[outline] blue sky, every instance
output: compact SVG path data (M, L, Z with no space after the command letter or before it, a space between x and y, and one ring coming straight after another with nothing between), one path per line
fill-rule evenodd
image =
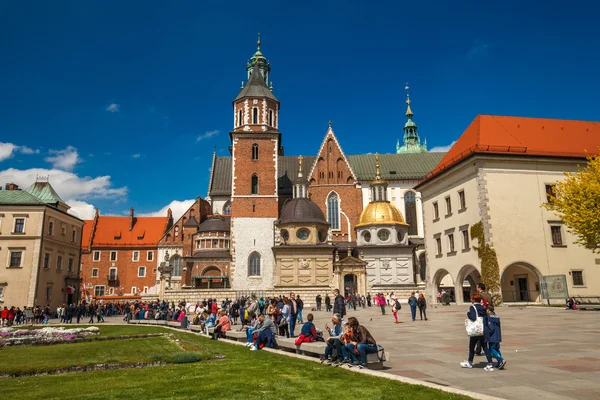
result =
M132 205L138 213L156 213L168 205L181 210L196 196L205 196L213 145L219 155L226 155L233 118L231 104L245 76L245 64L256 49L256 32L262 33L262 50L271 62L274 90L281 102L280 126L287 155L315 155L330 121L346 153L393 152L404 122L405 81L409 81L413 109L421 137L432 147L451 145L478 113L589 120L598 121L599 59L598 7L592 3L539 2L347 1L264 2L210 1L195 2L117 1L1 2L0 13L0 185L12 180L27 186L38 175L50 174L50 181L80 214L89 218L95 206L104 214L124 214Z

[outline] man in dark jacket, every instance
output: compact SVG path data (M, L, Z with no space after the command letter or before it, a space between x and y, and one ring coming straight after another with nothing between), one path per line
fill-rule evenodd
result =
M484 309L492 302L492 300L491 296L486 290L485 284L481 283L478 283L476 287L477 293L480 295L481 299L481 305L482 305ZM482 356L482 343L478 342L475 350L475 354L478 356Z
M291 293L290 296L290 321L289 323L290 337L294 337L294 331L296 324L296 323L298 316L298 305L296 301L295 293Z
M340 293L338 289L334 289L334 298L333 313L336 314L336 313L342 316L343 318L346 314L346 309L344 299L342 295Z
M331 310L331 300L329 295L327 294L325 298L326 312L330 312Z

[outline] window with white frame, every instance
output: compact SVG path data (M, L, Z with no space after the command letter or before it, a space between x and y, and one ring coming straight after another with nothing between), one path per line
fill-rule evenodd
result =
M560 225L551 225L550 227L551 231L552 243L553 246L562 246L564 245L562 235L562 226Z
M17 233L24 233L25 219L26 218L15 218L14 231L12 232Z
M153 261L154 257L154 252L152 251L147 251L147 261Z
M466 210L466 204L465 191L463 190L461 190L459 191L458 192L459 203L460 207L460 211Z
M117 261L117 251L111 251L110 254L110 261Z
M50 221L48 225L48 234L49 236L53 236L54 232L54 222L52 221Z
M114 289L113 287L109 287L109 295L114 295Z
M327 199L327 211L328 221L330 224L332 230L340 230L340 221L339 198L337 193L330 193Z
M132 261L137 262L139 261L140 256L140 252L138 251L133 251L132 254Z
M101 252L99 251L94 251L93 254L93 261L98 262L96 261L100 261L101 257Z
M99 269L97 268L93 268L92 271L92 275L90 275L94 278L95 278L99 276Z
M73 272L74 263L74 259L73 258L69 258L68 263L68 272Z
M10 251L10 262L9 267L12 268L20 268L22 265L22 261L23 251Z
M77 241L77 229L75 228L74 227L72 231L71 242L74 243Z
M107 288L103 285L96 285L95 288L94 293L96 297L100 296L104 296L105 294L105 288Z
M571 273L572 278L573 286L585 286L584 283L583 270L572 270Z
M50 253L45 253L44 256L43 267L46 268L50 268Z
M452 208L451 199L450 197L446 197L445 199L446 207L446 214L445 216L447 217L451 215L452 215Z
M144 286L143 291L144 294L148 294L148 289L150 289L146 286Z
M137 293L137 289L134 285L131 289L131 294L136 295Z
M139 267L138 268L138 277L145 277L146 275L146 268L145 266L141 266Z

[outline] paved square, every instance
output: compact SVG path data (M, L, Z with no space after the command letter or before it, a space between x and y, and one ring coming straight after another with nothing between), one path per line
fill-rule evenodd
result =
M567 311L563 309L538 307L521 308L517 307L499 307L497 310L502 322L503 343L500 350L508 362L504 371L485 372L483 368L486 364L486 357L475 357L475 369L460 369L459 362L468 358L468 339L464 327L464 320L469 305L453 306L430 305L427 311L429 320L411 322L409 307L405 304L399 314L400 324L395 324L390 309L382 316L379 308L374 307L349 311L348 316L354 316L369 329L379 344L383 344L390 355L386 372L509 399L581 399L600 398L600 313L595 311ZM323 312L313 312L318 327L322 329L330 314Z

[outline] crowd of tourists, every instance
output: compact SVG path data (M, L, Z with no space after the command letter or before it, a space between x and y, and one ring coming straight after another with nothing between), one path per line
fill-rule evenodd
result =
M22 309L19 307L10 307L5 306L1 311L0 316L0 327L5 327L25 325L43 324L47 324L52 315L49 306L44 307L39 305L35 307L28 307L24 306Z

